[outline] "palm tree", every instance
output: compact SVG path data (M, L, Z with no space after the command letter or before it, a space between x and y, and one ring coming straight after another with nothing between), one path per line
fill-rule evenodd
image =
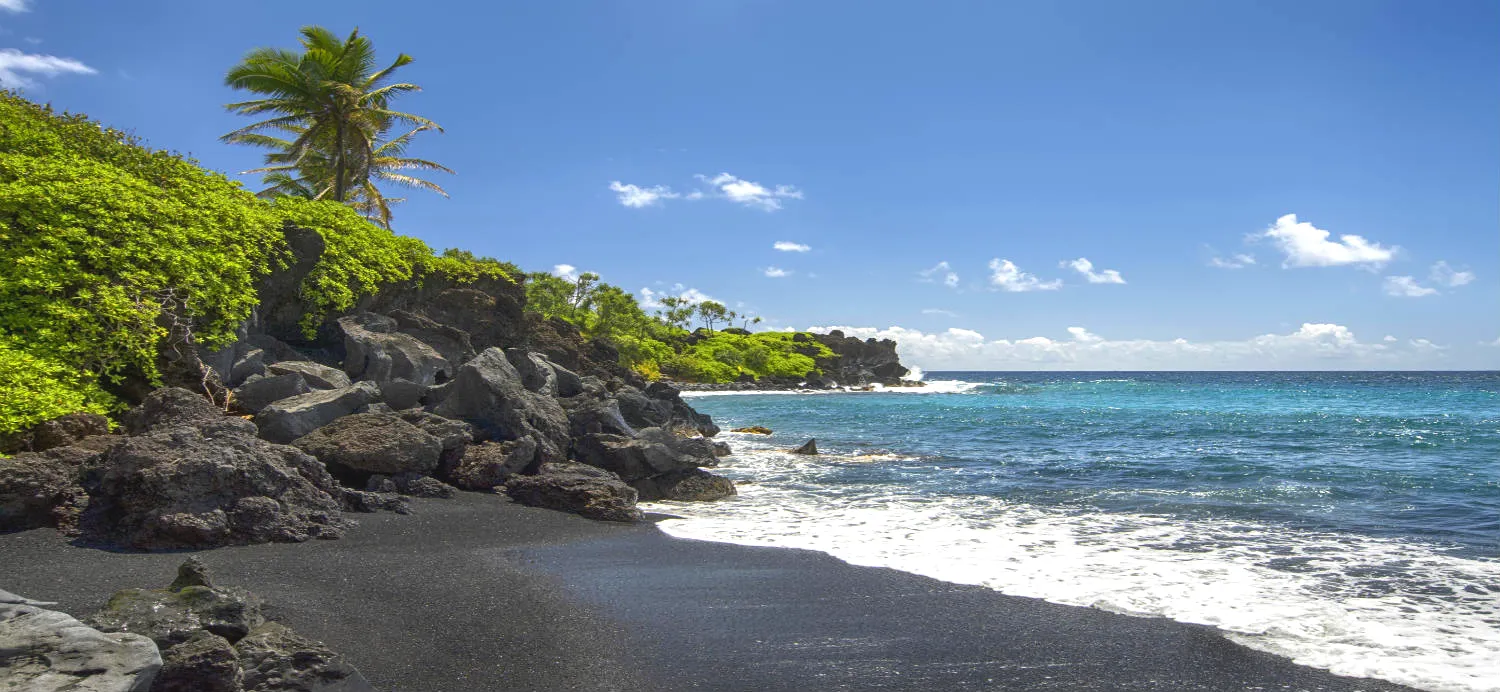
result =
M345 202L373 222L387 229L391 228L391 207L405 199L386 197L373 182L379 180L414 188L425 189L447 197L447 192L435 183L400 172L404 170L429 170L453 173L451 169L428 160L403 156L406 147L414 135L429 128L421 126L393 139L377 142L369 155L366 177L347 192ZM324 150L310 148L299 161L294 154L294 141L251 132L241 138L239 142L273 149L265 156L267 166L245 172L265 174L263 181L269 186L256 194L264 198L292 196L319 200L330 195L334 182L330 158ZM300 134L300 128L289 128L289 134Z
M222 141L280 148L267 157L267 181L275 187L296 182L288 191L297 194L313 191L313 197L348 202L356 198L381 210L378 214L389 225L389 200L370 196L373 178L441 191L432 183L393 172L405 168L451 171L431 162L400 156L415 133L442 128L425 118L389 108L395 96L421 90L416 84L391 82L392 73L413 60L402 53L386 68L376 71L373 44L356 30L342 41L323 27L310 26L301 29L302 52L269 48L256 48L226 74L226 85L266 96L261 99L229 104L225 107L236 114L272 117L223 135ZM384 136L397 121L414 127L410 132L385 141ZM385 156L385 171L377 162Z

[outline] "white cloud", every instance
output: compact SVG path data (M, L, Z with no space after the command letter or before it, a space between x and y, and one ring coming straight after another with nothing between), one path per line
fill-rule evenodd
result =
M1384 292L1388 295L1400 297L1422 297L1436 295L1440 292L1433 288L1421 286L1412 276L1386 276L1384 282Z
M1386 335L1382 340L1388 343L1392 343L1398 341L1398 339L1392 335Z
M654 309L662 307L660 298L666 296L674 296L691 304L695 304L708 301L720 302L695 288L686 288L681 283L673 285L670 291L665 290L657 291L650 288L642 288L639 292L641 297L640 304L643 309Z
M960 278L958 274L950 269L952 268L947 261L940 261L939 263L928 269L918 272L922 282L927 283L933 283L940 281L950 288L957 288L960 282Z
M1339 236L1338 242L1329 240L1331 233L1306 222L1298 222L1295 214L1288 214L1277 219L1275 224L1258 236L1271 239L1285 255L1282 267L1321 267L1347 265L1381 266L1393 258L1397 248L1381 246L1358 235L1347 234Z
M571 282L575 282L579 279L580 273L575 266L568 264L556 264L553 268L551 273L555 276L559 277ZM590 272L581 272L584 273L592 273Z
M1346 326L1328 323L1306 323L1291 333L1266 334L1241 340L1194 342L1179 338L1168 340L1112 340L1079 327L1067 328L1068 338L1054 339L1045 336L991 340L973 330L954 328L932 334L897 326L884 329L853 327L810 327L809 331L824 332L834 329L862 338L887 338L895 340L904 364L931 370L1209 370L1419 368L1448 363L1444 348L1420 338L1403 343L1362 343Z
M1042 281L1034 275L1021 271L1012 261L995 258L990 261L988 265L991 270L990 282L996 289L1011 292L1023 292L1045 290L1056 290L1062 286L1061 280Z
M780 278L790 276L793 272L775 267L767 267L764 271L764 276L771 278Z
M1086 258L1081 257L1077 259L1060 263L1061 267L1073 269L1084 276L1089 283L1120 284L1125 284L1126 282L1117 270L1102 270L1097 273L1093 271L1094 265Z
M1456 287L1465 285L1475 281L1476 275L1471 271L1456 271L1445 261L1439 261L1432 265L1430 272L1430 277L1433 282L1449 287Z
M1239 269L1256 264L1256 260L1252 255L1246 254L1235 254L1228 259L1216 256L1211 258L1209 263L1212 267L1227 269Z
M1500 337L1497 337L1494 341L1488 342L1480 342L1480 345L1500 348Z
M28 0L0 0L0 10L18 13L28 11Z
M50 77L62 74L95 74L96 70L76 60L48 55L22 53L18 49L0 49L0 87L16 89L32 86L35 82L31 77Z
M619 203L624 206L632 208L640 208L659 205L662 199L675 199L681 196L666 186L654 186L645 188L632 184L625 184L618 181L612 181L609 185L609 189L617 193Z
M774 250L785 252L796 252L803 253L807 252L811 249L809 245L788 241L776 241L773 245Z
M954 318L958 317L957 313L948 310L935 308L926 308L920 311L923 314L932 315L936 315Z
M803 192L794 187L787 185L777 185L769 188L758 183L742 179L726 172L710 178L701 174L694 177L715 187L720 194L731 201L753 207L758 207L767 211L774 211L782 208L782 199L803 199Z

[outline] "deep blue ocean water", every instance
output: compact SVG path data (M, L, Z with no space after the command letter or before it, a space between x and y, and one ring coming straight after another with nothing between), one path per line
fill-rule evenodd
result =
M821 550L858 564L881 565L1054 601L1213 625L1237 641L1345 674L1384 678L1435 690L1500 690L1500 373L1020 373L930 372L928 388L901 392L695 396L690 402L725 427L765 425L775 436L724 435L736 449L720 471L741 484L741 497L724 503L661 506L681 518L662 525L678 536ZM825 455L799 458L781 450L814 436Z

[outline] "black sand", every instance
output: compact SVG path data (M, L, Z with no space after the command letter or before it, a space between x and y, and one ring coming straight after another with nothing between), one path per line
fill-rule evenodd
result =
M420 501L415 516L366 515L345 540L228 548L198 553L222 583L247 587L269 601L268 614L344 653L376 685L391 692L493 690L991 690L995 689L1266 690L1403 690L1378 681L1339 677L1232 644L1206 628L1049 604L882 569L852 567L825 555L801 551L750 548L672 539L650 527L600 524L560 513L517 507L496 496L464 494L452 501ZM0 535L0 587L33 598L59 601L57 608L83 617L99 607L118 588L166 586L184 555L109 552L70 545L53 530Z

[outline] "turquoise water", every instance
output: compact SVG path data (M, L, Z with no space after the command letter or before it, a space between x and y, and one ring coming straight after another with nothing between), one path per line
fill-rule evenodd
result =
M662 524L672 534L706 539L822 550L858 564L881 565L1054 601L1213 625L1240 642L1345 674L1379 677L1434 690L1500 690L1500 373L931 373L927 392L696 396L691 402L726 428L754 424L773 428L775 437L726 435L737 451L722 470L743 485L740 499L711 505L663 505L679 518ZM814 436L826 455L804 459L780 450Z

